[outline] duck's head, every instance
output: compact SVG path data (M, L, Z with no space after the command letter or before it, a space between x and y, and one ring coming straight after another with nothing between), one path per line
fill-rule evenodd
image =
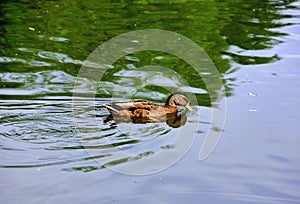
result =
M177 106L177 105L186 107L188 109L191 111L193 111L192 107L189 105L189 101L187 96L185 94L181 93L173 93L175 94L171 94L168 98L165 105L173 106Z

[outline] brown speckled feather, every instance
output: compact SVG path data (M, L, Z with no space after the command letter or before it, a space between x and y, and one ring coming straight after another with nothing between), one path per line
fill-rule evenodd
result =
M157 104L153 102L141 99L137 99L128 101L120 102L114 102L110 104L105 104L102 106L106 107L113 117L114 120L128 120L130 119L135 120L141 118L146 121L153 120L161 120L161 118L166 118L166 115L172 114L176 114L178 111L177 105L180 105L188 107L188 101L187 97L183 94L176 93L169 96L165 105Z

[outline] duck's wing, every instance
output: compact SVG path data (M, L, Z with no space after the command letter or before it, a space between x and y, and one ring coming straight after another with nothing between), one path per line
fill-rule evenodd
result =
M107 108L110 112L117 112L123 110L129 110L131 111L137 109L145 109L149 110L155 106L157 106L157 104L153 103L153 102L142 99L133 99L135 100L125 101L114 102L110 104L103 104L103 106Z

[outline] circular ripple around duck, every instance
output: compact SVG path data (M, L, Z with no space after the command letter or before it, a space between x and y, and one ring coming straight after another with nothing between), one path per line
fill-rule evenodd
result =
M5 127L0 129L0 134L8 138L21 142L31 143L35 144L56 143L59 141L68 139L73 137L73 132L70 108L70 102L65 102L59 105L57 102L49 101L19 101L8 101L1 104L1 108L3 112L0 119L1 126Z
M66 99L62 99L58 100L12 100L0 101L0 135L1 141L0 150L4 156L5 159L0 162L0 167L11 168L33 168L56 165L61 165L88 159L89 157L83 150L79 150L75 148L65 148L68 147L77 146L81 143L77 142L75 137L71 111L71 101Z

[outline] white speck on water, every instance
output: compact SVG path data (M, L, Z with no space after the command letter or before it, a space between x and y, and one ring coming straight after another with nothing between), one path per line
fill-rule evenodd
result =
M249 109L249 112L257 112L257 110L255 109Z
M127 53L133 53L134 52L134 48L128 47L130 48L126 48L125 51Z
M68 38L61 37L57 37L51 36L50 35L49 40L54 41L61 42L65 42L69 40Z
M133 64L127 64L126 67L130 69L135 69L137 67Z
M154 57L156 58L154 59L161 60L165 57L161 56L157 56L158 57Z
M257 96L257 93L249 92L248 95L251 96Z

